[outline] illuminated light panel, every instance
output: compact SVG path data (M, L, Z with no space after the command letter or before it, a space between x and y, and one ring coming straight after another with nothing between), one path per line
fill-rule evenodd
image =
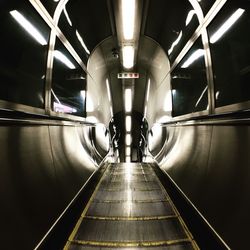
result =
M149 78L148 80L147 93L146 99L147 103L149 99L149 93L150 89L151 81Z
M135 17L135 0L122 0L122 22L123 32L123 36L125 40L129 40L133 39L134 35Z
M87 54L90 54L90 52L87 47L83 40L83 39L77 30L76 31L76 35L79 41Z
M129 134L127 134L125 139L127 147L128 146L130 146L132 141L131 135Z
M70 26L72 27L72 23L70 18L66 9L66 5L63 10L63 11Z
M131 154L131 148L130 147L126 147L126 151L125 149L126 153L125 151L126 156L130 156Z
M126 132L131 132L132 121L130 120L132 120L131 117L132 116L126 116L126 123L125 121L126 125Z
M179 34L179 35L176 40L175 40L171 46L171 47L168 51L169 56L171 53L172 53L175 46L178 45L178 44L180 41L182 37L182 30Z
M132 108L132 90L130 89L125 89L125 111L127 112L131 112Z
M210 43L212 43L212 44L218 41L233 25L242 15L245 11L245 10L240 8L236 10L220 27L211 37L210 39Z
M186 24L185 22L186 26L188 26L188 25L191 21L194 15L196 14L194 10L190 10L188 14L186 20Z
M204 56L204 50L202 49L197 49L199 50L194 51L189 58L185 61L181 67L182 68L187 68L193 63L201 57Z
M106 84L108 96L109 102L111 102L111 93L108 79L106 79Z
M123 64L124 68L129 69L133 67L134 65L134 47L132 46L124 46L122 49L123 60Z
M69 68L71 69L75 69L75 67L73 63L61 52L59 50L55 50L53 53L54 57L65 65Z
M10 11L11 16L29 33L38 43L44 46L45 45L47 45L47 41L46 40L43 36L33 24L24 17L21 13L16 10L12 10L14 11Z

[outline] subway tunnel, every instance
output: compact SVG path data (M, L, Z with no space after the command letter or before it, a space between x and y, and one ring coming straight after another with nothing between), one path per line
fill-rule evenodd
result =
M1 249L76 250L172 250L195 249L209 250L232 249L249 249L250 207L250 66L250 0L29 0L1 0L0 5L1 48L0 69L0 145Z

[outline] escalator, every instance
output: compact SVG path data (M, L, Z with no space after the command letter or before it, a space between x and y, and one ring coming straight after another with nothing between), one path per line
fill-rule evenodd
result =
M193 237L157 176L151 165L144 163L121 163L108 165L89 201L88 202L69 237L64 249L67 250L85 250L118 249L141 249L154 250L161 249L166 250L195 249L199 248Z

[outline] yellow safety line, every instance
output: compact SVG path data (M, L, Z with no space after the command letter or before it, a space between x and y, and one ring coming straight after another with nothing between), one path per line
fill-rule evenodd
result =
M181 225L184 230L184 231L190 240L190 241L192 245L195 250L199 250L200 249L195 241L193 236L191 232L189 230L187 226L183 220L179 212L172 201L169 197L169 196L166 190L163 186L157 175L154 172L154 174L156 177L158 182L161 187L163 192L168 199L169 201L169 203L172 208L177 216L179 221ZM150 167L152 168L151 165Z
M86 213L89 208L91 203L92 203L93 199L96 194L103 179L104 178L107 167L106 168L97 185L95 188L95 189L83 211L81 215L72 232L69 237L67 242L63 249L66 250L68 250L69 247L71 242L72 242L79 228Z
M99 191L115 192L121 192L129 190L134 191L139 191L143 192L146 191L144 192L149 191L158 191L162 189L159 188L155 188L145 189L147 188L143 189L132 188L126 189L127 188L120 189L122 188L118 189L120 188L115 189L117 188L100 188Z
M94 198L93 203L124 203L128 202L135 203L154 203L163 202L167 202L170 200L168 199L162 199L146 200L130 200L132 201L128 200L101 200L95 199Z
M84 219L98 220L102 220L119 221L143 221L158 220L162 220L173 219L177 218L177 215L169 215L165 216L152 216L134 217L117 217L109 216L111 217L101 216L85 216Z
M108 247L153 247L162 246L177 245L183 243L191 243L189 239L177 239L177 240L157 241L151 241L131 242L125 242L127 241L121 242L112 242L106 241L108 242L100 241L93 241L75 240L71 242L74 244L75 244L87 246Z

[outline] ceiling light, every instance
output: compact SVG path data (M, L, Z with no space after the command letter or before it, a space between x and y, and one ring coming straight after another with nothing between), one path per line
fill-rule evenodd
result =
M132 108L132 93L131 89L125 89L125 111L127 112L131 112Z
M14 11L10 11L10 13L15 20L33 37L36 41L42 45L47 45L47 41L46 40L43 36L32 23L25 18L21 13L16 10L12 10Z
M90 54L90 51L88 49L81 36L76 29L76 35L82 46L87 54Z
M124 46L122 49L123 60L123 64L124 68L129 69L133 67L134 65L134 47L132 46Z
M203 49L199 49L197 50L191 54L191 56L185 61L181 67L182 68L187 68L195 61L201 57L204 56L204 51Z
M210 39L210 43L212 43L212 44L218 41L233 25L242 15L245 11L245 10L240 8L236 10L220 27L211 37Z
M126 147L126 151L125 154L126 156L130 156L131 154L131 148L130 147Z
M70 18L66 9L66 5L63 10L63 11L70 26L72 26L72 23Z
M188 25L191 21L193 17L196 13L195 14L195 10L190 10L188 14L186 19L186 23L185 23L187 27Z
M146 100L148 103L149 98L149 94L151 81L149 77L148 81L147 90Z
M126 116L126 123L125 121L126 128L126 132L131 132L131 124L132 126L131 116Z
M126 139L126 145L128 146L132 145L131 144L132 139L130 134L127 134L126 137L125 141Z
M54 57L58 60L60 61L69 68L71 69L75 69L76 68L72 62L61 52L59 50L55 50L53 53Z
M106 84L108 96L109 102L111 102L111 93L108 79L106 79Z
M182 37L182 32L181 30L177 38L173 43L171 46L171 47L168 51L169 56L172 52L174 48L180 41Z
M125 40L129 40L133 39L134 34L135 18L135 0L122 0L122 20L123 32L123 36Z

